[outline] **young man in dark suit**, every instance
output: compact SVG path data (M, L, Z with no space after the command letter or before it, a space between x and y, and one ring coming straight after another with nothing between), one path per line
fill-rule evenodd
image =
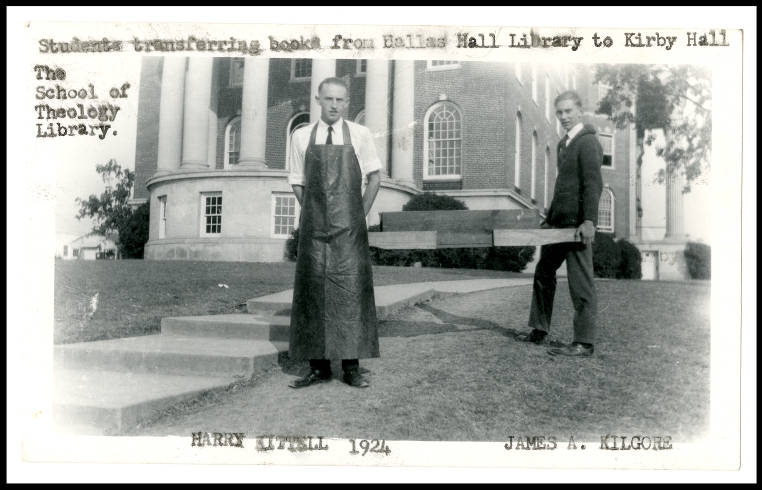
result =
M567 133L558 144L558 172L552 201L543 227L564 228L575 227L578 242L552 244L541 247L541 255L534 274L533 293L529 321L532 332L518 335L518 340L540 344L544 343L550 327L553 304L556 287L556 272L565 260L567 264L569 288L575 311L573 322L574 330L573 342L563 347L549 349L548 354L578 357L590 357L594 351L597 309L597 296L594 283L592 247L596 227L599 200L602 190L601 168L603 153L594 127L582 124L582 101L575 91L565 91L555 99L556 115Z

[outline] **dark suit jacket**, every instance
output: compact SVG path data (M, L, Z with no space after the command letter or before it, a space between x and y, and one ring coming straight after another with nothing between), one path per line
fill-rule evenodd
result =
M603 159L603 152L594 127L586 124L581 131L572 139L566 148L562 150L563 140L559 143L557 151L558 173L555 185L553 198L545 221L550 225L556 227L575 227L581 225L587 219L597 225L599 199L602 191L601 167Z

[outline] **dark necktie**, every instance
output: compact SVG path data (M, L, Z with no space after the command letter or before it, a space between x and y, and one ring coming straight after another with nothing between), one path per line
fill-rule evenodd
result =
M569 137L567 133L561 141L558 154L558 160L557 165L561 165L565 153L567 148L567 143L569 139Z
M332 145L333 143L332 138L332 134L333 130L332 126L329 126L328 129L328 136L326 140L326 145Z

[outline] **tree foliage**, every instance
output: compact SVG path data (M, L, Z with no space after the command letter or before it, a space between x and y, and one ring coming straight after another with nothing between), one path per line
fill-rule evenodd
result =
M94 221L93 232L104 235L119 234L117 245L121 253L128 257L137 257L138 250L142 257L142 247L147 240L148 226L148 205L143 209L133 210L129 203L130 198L135 179L135 173L129 169L124 169L112 158L106 164L96 165L96 171L101 177L105 185L105 190L99 195L92 194L86 199L76 198L76 202L79 206L77 219L89 218Z
M605 114L621 129L634 122L639 140L649 145L654 141L648 135L649 130L663 130L665 135L665 146L657 149L657 155L663 157L667 168L659 172L657 179L662 183L667 175L677 171L684 173L686 185L684 191L690 190L690 184L708 169L711 156L711 73L701 67L688 65L598 65L594 82L609 86L607 94L599 103L597 112Z

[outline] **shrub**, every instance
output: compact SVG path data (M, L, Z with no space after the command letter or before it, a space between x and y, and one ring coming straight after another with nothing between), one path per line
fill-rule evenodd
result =
M614 235L607 233L596 233L593 245L593 260L594 272L597 277L608 278L615 278L619 269L620 261L620 251L614 239Z
M436 194L429 192L425 192L411 198L402 208L403 211L419 211L442 210L468 210L467 206L461 201L449 196Z
M616 277L624 279L642 279L641 264L642 258L639 250L636 246L624 239L621 239L616 243L620 253L620 260L619 269Z
M710 246L702 243L692 242L688 242L684 253L690 277L694 279L711 279L711 250Z
M291 233L291 237L287 239L285 246L284 256L290 261L296 261L297 256L298 252L298 247L299 231L296 227Z
M146 202L141 205L134 211L121 229L119 229L119 248L123 258L143 258L144 248L149 236L149 204Z
M639 279L642 277L641 268L641 257L640 252L635 245L623 239L616 240L614 235L609 233L596 233L593 248L593 258L594 272L597 277L606 278L631 279Z

